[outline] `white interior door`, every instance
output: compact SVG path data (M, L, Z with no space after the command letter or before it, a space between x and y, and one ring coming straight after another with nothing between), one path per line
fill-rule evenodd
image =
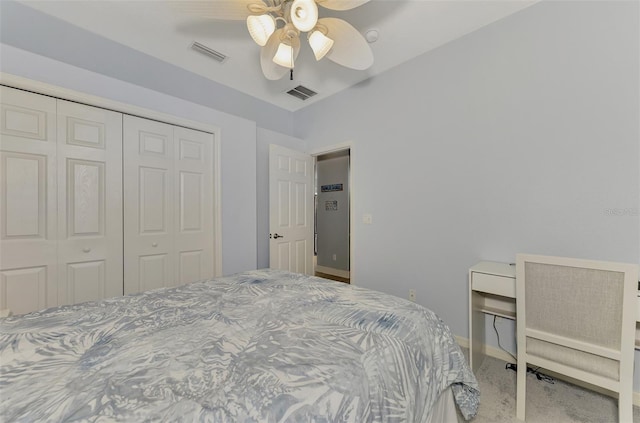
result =
M0 253L0 309L11 309L15 315L58 305L57 279L56 164L56 99L5 87L0 87Z
M174 250L173 243L174 211L173 184L174 160L173 127L170 125L126 115L123 120L124 130L124 241L124 292L128 294L174 285Z
M58 295L60 304L72 304L123 295L123 278L122 274L123 258L122 173L122 114L107 110L65 101L58 100L57 108L58 180Z
M275 145L270 145L269 165L270 233L270 267L309 275L313 274L313 164L312 157L307 154Z

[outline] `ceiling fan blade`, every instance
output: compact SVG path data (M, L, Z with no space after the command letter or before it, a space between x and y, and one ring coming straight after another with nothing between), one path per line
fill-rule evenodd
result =
M282 78L288 73L289 69L273 62L273 58L278 48L284 29L280 28L275 31L270 37L265 46L261 50L260 57L261 67L265 77L270 80L277 80ZM300 45L299 38L295 38L293 44L294 65L300 50Z
M370 1L371 0L316 0L316 3L321 6L328 9L341 11L348 10L355 8Z
M335 41L333 47L325 57L336 63L349 68L359 70L364 70L372 66L374 60L373 53L366 39L361 35L359 31L346 21L336 18L323 18L318 20L318 23L326 26L328 31L326 35Z
M182 14L187 14L194 17L211 19L216 20L245 20L251 13L248 8L248 4L262 3L262 0L210 0L206 1L198 0L173 0L168 2L171 8Z

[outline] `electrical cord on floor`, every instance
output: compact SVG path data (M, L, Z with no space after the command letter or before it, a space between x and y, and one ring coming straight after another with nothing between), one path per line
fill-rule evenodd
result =
M508 354L517 362L517 358L510 352L508 351L503 347L502 346L500 342L500 336L496 326L496 320L497 316L495 314L493 317L493 327L495 331L497 338L498 345L500 348L501 349Z
M555 383L555 380L551 377L545 374L539 372L540 367L535 368L527 367L527 372L535 375L538 380L553 384ZM493 317L493 327L495 331L497 338L498 345L501 349L512 357L516 363L517 363L517 359L512 353L508 351L501 345L500 340L500 336L496 326L496 320L497 316L495 314ZM517 371L517 365L513 363L507 363L505 368L510 370Z
M555 383L555 380L551 377L542 373L538 372L537 369L536 370L534 373L536 375L537 379L548 383L553 384Z
M530 373L534 374L538 380L553 384L555 383L555 379L547 375L540 372L539 371L540 367L535 368L527 367L527 372ZM512 371L517 371L517 365L512 363L507 363L505 367L505 369L514 370Z
M554 384L554 379L549 376L539 372L540 367L535 368L527 367L527 372L534 374L538 380L544 381L548 383ZM501 349L512 357L517 364L517 359L512 353L508 351L501 345L500 340L500 336L496 326L496 320L497 316L495 314L493 317L493 327L495 331L497 337L498 345ZM507 363L505 368L517 371L517 365L512 363Z

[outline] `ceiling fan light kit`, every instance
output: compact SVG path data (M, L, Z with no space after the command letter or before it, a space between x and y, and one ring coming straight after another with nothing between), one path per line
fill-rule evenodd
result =
M273 62L281 66L292 69L294 67L293 52L293 48L289 45L282 42L279 45L277 50L273 58Z
M333 47L334 41L319 30L314 30L308 37L309 44L313 51L316 59L318 61L324 57L329 51Z
M290 17L293 24L300 32L308 32L314 28L318 19L318 9L315 0L294 0L291 6Z
M247 19L247 24L248 30L253 40L260 46L265 46L269 38L275 30L276 24L274 19L271 15L265 14L260 16L250 15Z
M307 39L316 59L320 60L325 57L345 67L361 70L368 68L373 64L373 54L366 40L359 31L344 20L333 18L319 19L318 5L331 10L347 10L360 6L370 0L256 0L246 4L249 15L246 19L248 31L255 42L263 48L261 55L261 67L266 78L271 80L280 79L289 71L293 80L293 69L300 46L300 32L308 33ZM274 63L276 67L265 62L266 60ZM357 50L357 54L351 54Z

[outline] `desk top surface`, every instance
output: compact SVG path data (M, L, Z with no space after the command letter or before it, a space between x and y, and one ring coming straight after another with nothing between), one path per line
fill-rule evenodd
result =
M486 261L481 261L475 265L470 268L470 272L476 272L489 274L513 278L517 277L516 276L516 268L515 264L511 265L512 264L498 262Z
M481 261L475 265L470 268L470 272L475 272L488 274L511 278L515 279L516 275L516 268L515 264L504 263L500 262L486 261ZM639 283L639 288L637 294L640 298L640 281ZM638 311L640 317L640 302Z

